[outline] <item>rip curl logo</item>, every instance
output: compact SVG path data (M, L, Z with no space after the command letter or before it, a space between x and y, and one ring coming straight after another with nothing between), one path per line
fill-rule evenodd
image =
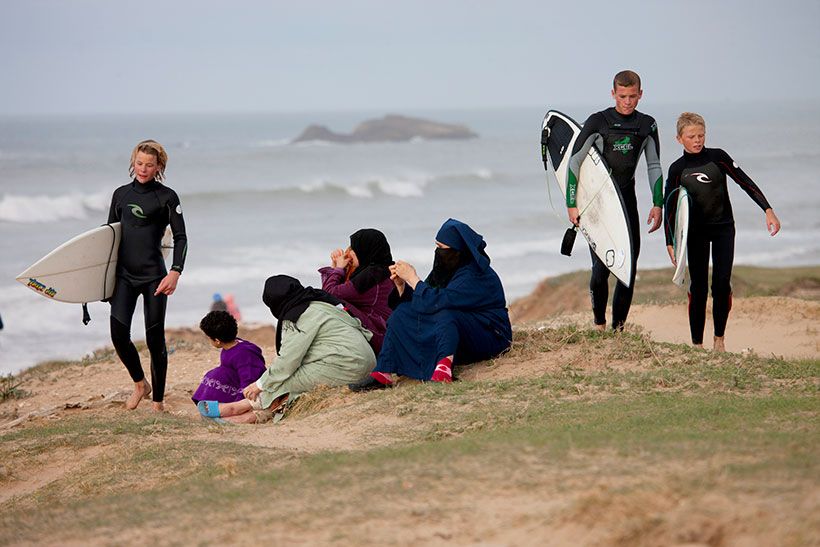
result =
M691 173L687 176L693 177L699 182L701 183L708 184L712 182L712 181L707 174L698 172L696 173Z
M129 204L126 206L130 207L132 215L139 218L144 219L148 218L147 217L144 213L143 209L137 204Z
M613 146L613 152L620 152L626 156L634 147L629 136L626 136L621 139L614 141Z

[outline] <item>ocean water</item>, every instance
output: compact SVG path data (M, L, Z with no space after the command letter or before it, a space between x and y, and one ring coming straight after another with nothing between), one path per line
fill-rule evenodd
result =
M424 277L431 266L435 232L449 216L465 221L485 236L493 264L503 280L509 302L528 293L544 277L590 267L588 253L578 242L573 257L559 255L560 240L568 224L563 203L552 181L550 193L540 156L540 123L546 110L552 106L582 121L589 113L608 105L546 105L542 108L404 112L441 121L466 124L481 135L473 140L340 145L288 143L309 123L323 123L338 131L348 131L364 119L381 116L385 112L303 113L299 114L16 117L0 117L0 312L6 328L0 332L0 373L14 372L47 359L75 359L108 343L108 305L90 303L91 324L82 326L80 306L48 301L13 280L17 274L66 239L105 222L113 188L127 182L130 151L137 141L150 137L164 144L170 156L166 183L180 194L190 243L187 264L176 294L169 299L167 326L194 326L208 310L213 292L233 294L246 322L273 322L260 298L264 279L279 272L296 276L306 285L320 285L317 268L328 263L330 250L347 246L349 234L364 226L384 230L396 257L412 262ZM781 234L771 239L764 228L764 215L737 185L730 186L737 227L736 263L779 267L820 263L820 104L788 105L767 113L757 105L722 104L693 106L708 119L707 145L725 148L762 188L784 225ZM677 105L652 105L644 101L642 107L660 122L663 170L681 154L674 137L674 118L684 108ZM639 268L669 266L661 232L643 235ZM638 171L637 186L641 215L649 212L650 194L643 160ZM144 326L138 310L133 325L133 338L142 339Z

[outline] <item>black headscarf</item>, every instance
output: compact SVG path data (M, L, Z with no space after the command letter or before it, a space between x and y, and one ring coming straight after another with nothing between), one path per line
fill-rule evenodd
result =
M281 345L282 326L285 320L296 322L312 301L319 301L328 303L335 306L341 304L341 301L324 291L308 287L303 287L297 279L286 275L276 275L268 278L265 283L262 300L277 320L276 337L276 350L278 356Z
M350 236L350 246L356 255L360 265L352 273L350 280L359 293L363 293L391 276L388 268L393 262L390 247L385 236L381 231L369 228L359 230Z

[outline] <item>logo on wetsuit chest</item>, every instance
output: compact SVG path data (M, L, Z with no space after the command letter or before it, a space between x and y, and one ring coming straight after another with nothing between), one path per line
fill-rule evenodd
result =
M690 173L686 176L693 177L697 180L697 181L701 183L708 184L712 182L712 181L706 173L696 172L694 173Z
M136 218L146 219L147 217L144 213L144 212L140 205L136 204L129 204L126 206L130 207L133 216L138 217Z
M613 152L621 152L626 156L630 151L634 149L630 136L626 136L621 139L613 142Z

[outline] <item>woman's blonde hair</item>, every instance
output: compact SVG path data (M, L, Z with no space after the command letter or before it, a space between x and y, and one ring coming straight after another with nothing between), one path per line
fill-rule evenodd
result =
M683 131L686 126L699 125L705 129L706 126L704 118L700 115L696 113L690 112L683 112L679 117L677 121L677 135L681 136Z
M164 181L164 172L167 164L168 156L161 144L153 140L149 139L141 142L134 148L131 155L129 173L130 177L133 178L135 174L134 166L136 160L137 154L141 152L146 154L155 156L157 160L158 170L155 179L159 182Z

